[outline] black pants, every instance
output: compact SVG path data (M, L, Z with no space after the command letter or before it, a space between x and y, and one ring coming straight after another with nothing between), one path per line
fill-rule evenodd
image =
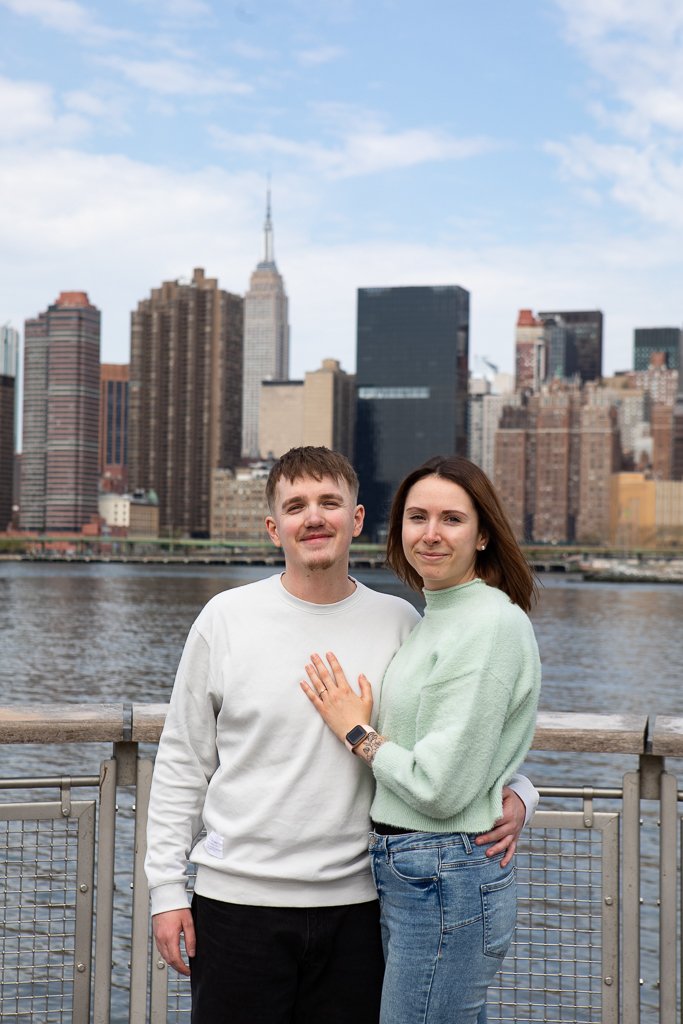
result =
M384 966L377 901L340 907L278 908L231 904L195 895L192 906L197 941L196 956L191 960L192 1024L349 1024L378 1024Z

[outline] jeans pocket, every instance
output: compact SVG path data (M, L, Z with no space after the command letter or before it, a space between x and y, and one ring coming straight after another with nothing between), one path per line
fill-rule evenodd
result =
M516 895L515 872L514 866L507 875L494 882L482 884L480 888L481 894L484 928L484 953L489 956L504 958L511 942L516 922Z
M439 851L435 848L428 848L424 849L417 848L413 849L393 851L389 856L389 865L393 874L402 881L417 885L424 885L437 882L439 874Z

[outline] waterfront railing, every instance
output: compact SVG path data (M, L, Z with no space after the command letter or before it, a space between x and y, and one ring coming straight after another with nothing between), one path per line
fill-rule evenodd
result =
M677 1022L681 947L679 914L681 825L679 806L683 797L670 763L683 756L683 719L640 715L539 714L533 751L550 752L575 764L562 786L540 786L543 800L516 856L519 908L516 937L488 1000L488 1021L629 1024ZM3 891L0 943L0 1019L21 1024L124 1024L189 1022L189 983L163 964L152 943L144 870L146 819L154 756L167 705L115 704L0 706L0 745L78 744L83 775L40 774L0 778L0 869ZM656 958L655 1004L642 999L641 956ZM595 753L614 756L614 786L595 785ZM643 821L656 814L656 848L643 852ZM642 907L647 902L649 915L647 941L643 942ZM112 744L111 756L100 758L93 744Z

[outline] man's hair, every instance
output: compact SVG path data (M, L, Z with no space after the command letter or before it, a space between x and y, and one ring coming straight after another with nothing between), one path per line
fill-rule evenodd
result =
M275 492L278 482L283 478L291 482L306 476L321 480L326 475L338 481L343 480L349 487L355 501L357 497L359 485L357 474L348 459L343 455L325 447L304 446L292 448L280 457L270 470L266 486L266 497L270 511L274 511Z

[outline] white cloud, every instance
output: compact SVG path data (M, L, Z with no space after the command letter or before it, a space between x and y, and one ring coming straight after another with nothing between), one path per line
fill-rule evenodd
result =
M88 119L90 124L97 123L99 130L122 134L128 130L125 114L125 105L121 97L99 92L95 89L88 91L82 89L68 92L64 94L63 101L65 108L74 113Z
M73 0L0 0L0 5L17 15L34 18L45 27L67 34L79 36L83 40L91 42L105 42L129 37L130 33L110 28L98 22L91 14L86 6Z
M264 192L262 176L229 174L219 168L190 173L172 172L120 156L98 156L67 150L47 149L41 153L7 150L0 159L0 193L13 199L0 207L0 275L12 305L3 306L3 317L19 324L51 303L62 289L86 290L103 313L103 357L111 362L128 360L130 310L164 280L190 276L195 266L203 266L225 288L243 293L261 252ZM678 241L585 238L581 245L517 245L409 244L396 237L384 242L360 241L336 245L316 241L316 214L326 195L323 185L303 176L278 178L275 206L276 257L290 294L294 375L317 367L324 356L338 357L348 371L355 366L355 296L359 286L458 283L472 292L471 354L485 354L504 369L511 369L514 325L518 307L602 308L606 315L606 369L629 366L634 325L680 320L679 293L674 280L681 272Z
M172 17L192 19L205 16L211 14L211 9L209 5L201 0L164 0L164 12Z
M588 183L607 182L610 196L617 202L638 212L645 220L669 229L680 230L683 226L683 163L666 156L653 146L639 149L625 144L603 144L586 137L577 137L569 143L547 145L547 150L557 156L566 176Z
M271 55L267 50L262 47L248 43L243 40L235 40L229 44L230 50L237 56L243 59L261 62L271 59Z
M442 132L428 129L409 129L394 133L362 126L348 132L336 143L328 145L315 141L300 141L264 132L240 135L215 128L211 132L217 145L226 150L259 157L278 155L288 157L301 169L325 175L329 178L347 178L372 174L434 162L466 159L491 150L496 147L492 140L481 138L459 139Z
M17 82L0 76L0 121L4 143L22 140L29 143L39 140L41 146L57 136L66 142L86 133L89 124L78 114L58 114L53 91L48 85L36 82Z
M247 94L253 90L249 84L238 80L231 71L212 71L186 63L170 60L136 60L115 56L99 58L100 63L116 71L135 84L155 93L166 96L177 95L205 96L231 94Z
M299 63L305 66L313 66L322 65L338 59L345 53L341 47L329 45L325 45L298 51L295 56Z
M564 178L578 182L581 196L587 194L593 203L598 194L637 215L642 223L680 230L683 225L683 6L675 0L554 0L564 15L567 36L595 74L588 88L591 94L588 108L596 122L596 132L549 143L545 149L559 159Z
M609 106L605 105L602 112L611 111L616 129L635 138L643 138L658 128L679 133L683 127L683 6L676 0L596 0L554 0L565 15L566 35L610 91Z

